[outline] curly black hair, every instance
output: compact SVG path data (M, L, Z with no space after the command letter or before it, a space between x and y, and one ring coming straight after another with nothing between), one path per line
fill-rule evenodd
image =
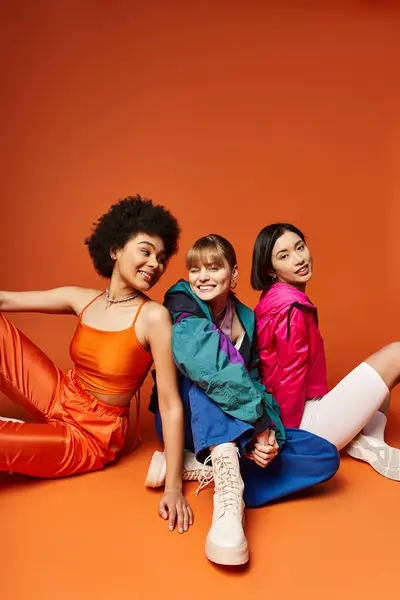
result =
M114 262L109 252L123 248L130 239L139 233L143 233L159 237L163 240L167 262L178 250L178 244L180 229L178 222L164 206L153 204L152 200L142 198L138 195L126 197L115 204L93 224L93 232L85 241L96 271L104 278L111 278Z

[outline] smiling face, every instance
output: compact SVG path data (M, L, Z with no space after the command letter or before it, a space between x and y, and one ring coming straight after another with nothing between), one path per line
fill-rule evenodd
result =
M235 280L237 276L237 268L232 269L229 265L226 259L213 259L211 255L209 259L205 258L204 261L193 262L189 270L189 283L192 290L200 300L214 304L216 300L221 300L225 304L229 293L232 280Z
M298 234L291 231L285 231L278 239L273 247L271 261L272 265L272 269L269 274L276 277L280 282L289 284L299 289L304 290L312 275L312 259L311 254L305 242Z
M226 306L231 286L236 287L238 272L236 254L232 245L228 240L217 234L210 234L197 240L193 245L189 251L186 258L186 263L189 273L189 283L194 294L200 299L209 304L211 311L214 315L218 315Z
M117 276L121 281L125 287L132 288L145 293L155 285L165 271L167 264L165 253L163 240L157 236L153 236L143 233L139 233L129 240L123 248L111 253L112 258L115 260L113 273L113 278Z

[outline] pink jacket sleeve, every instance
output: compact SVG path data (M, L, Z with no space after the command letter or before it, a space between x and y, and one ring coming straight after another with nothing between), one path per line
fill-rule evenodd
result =
M309 321L310 315L295 307L291 312L288 325L288 317L287 312L277 324L275 331L275 338L277 357L281 376L274 390L274 396L281 409L281 419L286 427L299 428L304 410L306 390L306 382L308 367L309 339Z

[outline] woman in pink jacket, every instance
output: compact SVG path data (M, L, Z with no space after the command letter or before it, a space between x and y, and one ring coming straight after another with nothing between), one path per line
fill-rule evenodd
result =
M306 295L306 285L312 275L312 258L302 232L292 225L280 223L267 226L259 233L254 247L251 279L253 288L263 292L255 309L260 357L260 374L262 382L280 405L283 424L287 427L298 427L326 438L340 450L348 444L347 451L350 456L367 462L378 472L388 478L400 481L400 451L387 445L384 440L384 435L390 390L400 382L400 342L393 343L376 352L353 370L330 392L327 387L326 364L323 340L319 330L317 310Z

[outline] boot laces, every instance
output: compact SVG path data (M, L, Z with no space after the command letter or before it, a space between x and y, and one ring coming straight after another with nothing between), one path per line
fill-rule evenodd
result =
M242 495L237 474L237 470L234 465L230 456L222 454L221 456L215 457L213 462L214 472L214 477L216 489L219 493L220 515L221 516L227 512L240 512L241 500Z
M207 458L200 469L185 471L188 475L187 479L184 473L183 478L189 480L189 475L194 474L190 479L192 480L196 479L199 481L199 485L195 492L196 497L200 492L203 489L214 479L213 470L208 466L211 462L211 455L207 457Z

